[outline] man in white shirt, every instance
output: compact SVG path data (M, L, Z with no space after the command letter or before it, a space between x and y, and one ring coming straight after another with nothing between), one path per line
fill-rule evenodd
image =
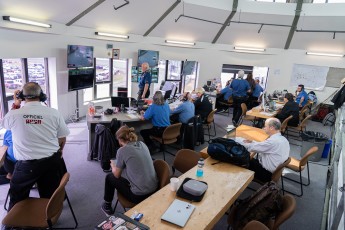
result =
M272 174L279 165L286 161L289 156L290 148L289 142L286 138L281 135L280 130L281 125L280 121L276 118L270 118L266 120L264 128L263 128L269 136L265 141L261 142L257 142L246 140L244 140L244 144L248 151L258 153L258 159L251 159L249 169L255 172L254 178L264 182L271 181Z
M60 183L61 175L61 168L63 168L62 151L69 131L61 114L56 110L42 105L40 101L45 101L46 97L41 88L36 82L30 82L24 85L21 97L25 100L25 105L20 109L21 99L14 95L14 103L13 108L20 108L13 110L9 111L1 122L2 127L12 131L14 153L14 157L18 160L16 164L10 184L10 201L9 208L12 208L14 204L28 197L31 187L36 183L41 198L50 198Z

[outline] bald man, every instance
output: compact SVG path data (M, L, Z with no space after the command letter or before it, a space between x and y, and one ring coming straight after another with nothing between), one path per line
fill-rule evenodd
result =
M264 131L270 136L265 141L259 142L244 140L244 145L248 150L250 152L254 152L258 153L258 159L254 159L250 160L250 164L249 169L255 172L254 178L259 180L265 182L271 181L272 174L276 169L279 165L286 161L289 156L290 146L288 140L283 136L281 134L280 130L281 126L281 122L276 118L270 118L265 121Z

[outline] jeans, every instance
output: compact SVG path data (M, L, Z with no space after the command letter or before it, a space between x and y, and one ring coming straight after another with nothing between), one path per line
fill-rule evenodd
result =
M266 182L271 181L272 175L272 173L264 168L262 166L258 160L256 159L251 159L250 162L249 169L255 172L254 177L256 179L262 182Z
M234 106L233 115L233 120L237 123L239 120L242 114L241 104L244 103L246 103L248 97L246 96L241 97L235 96L233 96L233 108Z

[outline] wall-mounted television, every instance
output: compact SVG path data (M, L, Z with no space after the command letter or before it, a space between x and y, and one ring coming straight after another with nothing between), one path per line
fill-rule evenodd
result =
M70 68L93 67L93 48L92 46L72 45L68 45L67 50L67 67Z
M94 68L80 68L78 69L70 69L68 73L68 91L73 91L82 89L89 88L93 87L94 83L95 73Z
M148 63L150 68L159 66L158 65L159 57L159 51L143 50L138 50L138 66L140 67L142 64L143 63L147 62Z

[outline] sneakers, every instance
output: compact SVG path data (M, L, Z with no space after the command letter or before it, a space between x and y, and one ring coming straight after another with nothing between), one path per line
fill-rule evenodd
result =
M113 214L114 212L114 210L113 210L110 202L104 202L101 207L102 211L106 214L107 217Z

